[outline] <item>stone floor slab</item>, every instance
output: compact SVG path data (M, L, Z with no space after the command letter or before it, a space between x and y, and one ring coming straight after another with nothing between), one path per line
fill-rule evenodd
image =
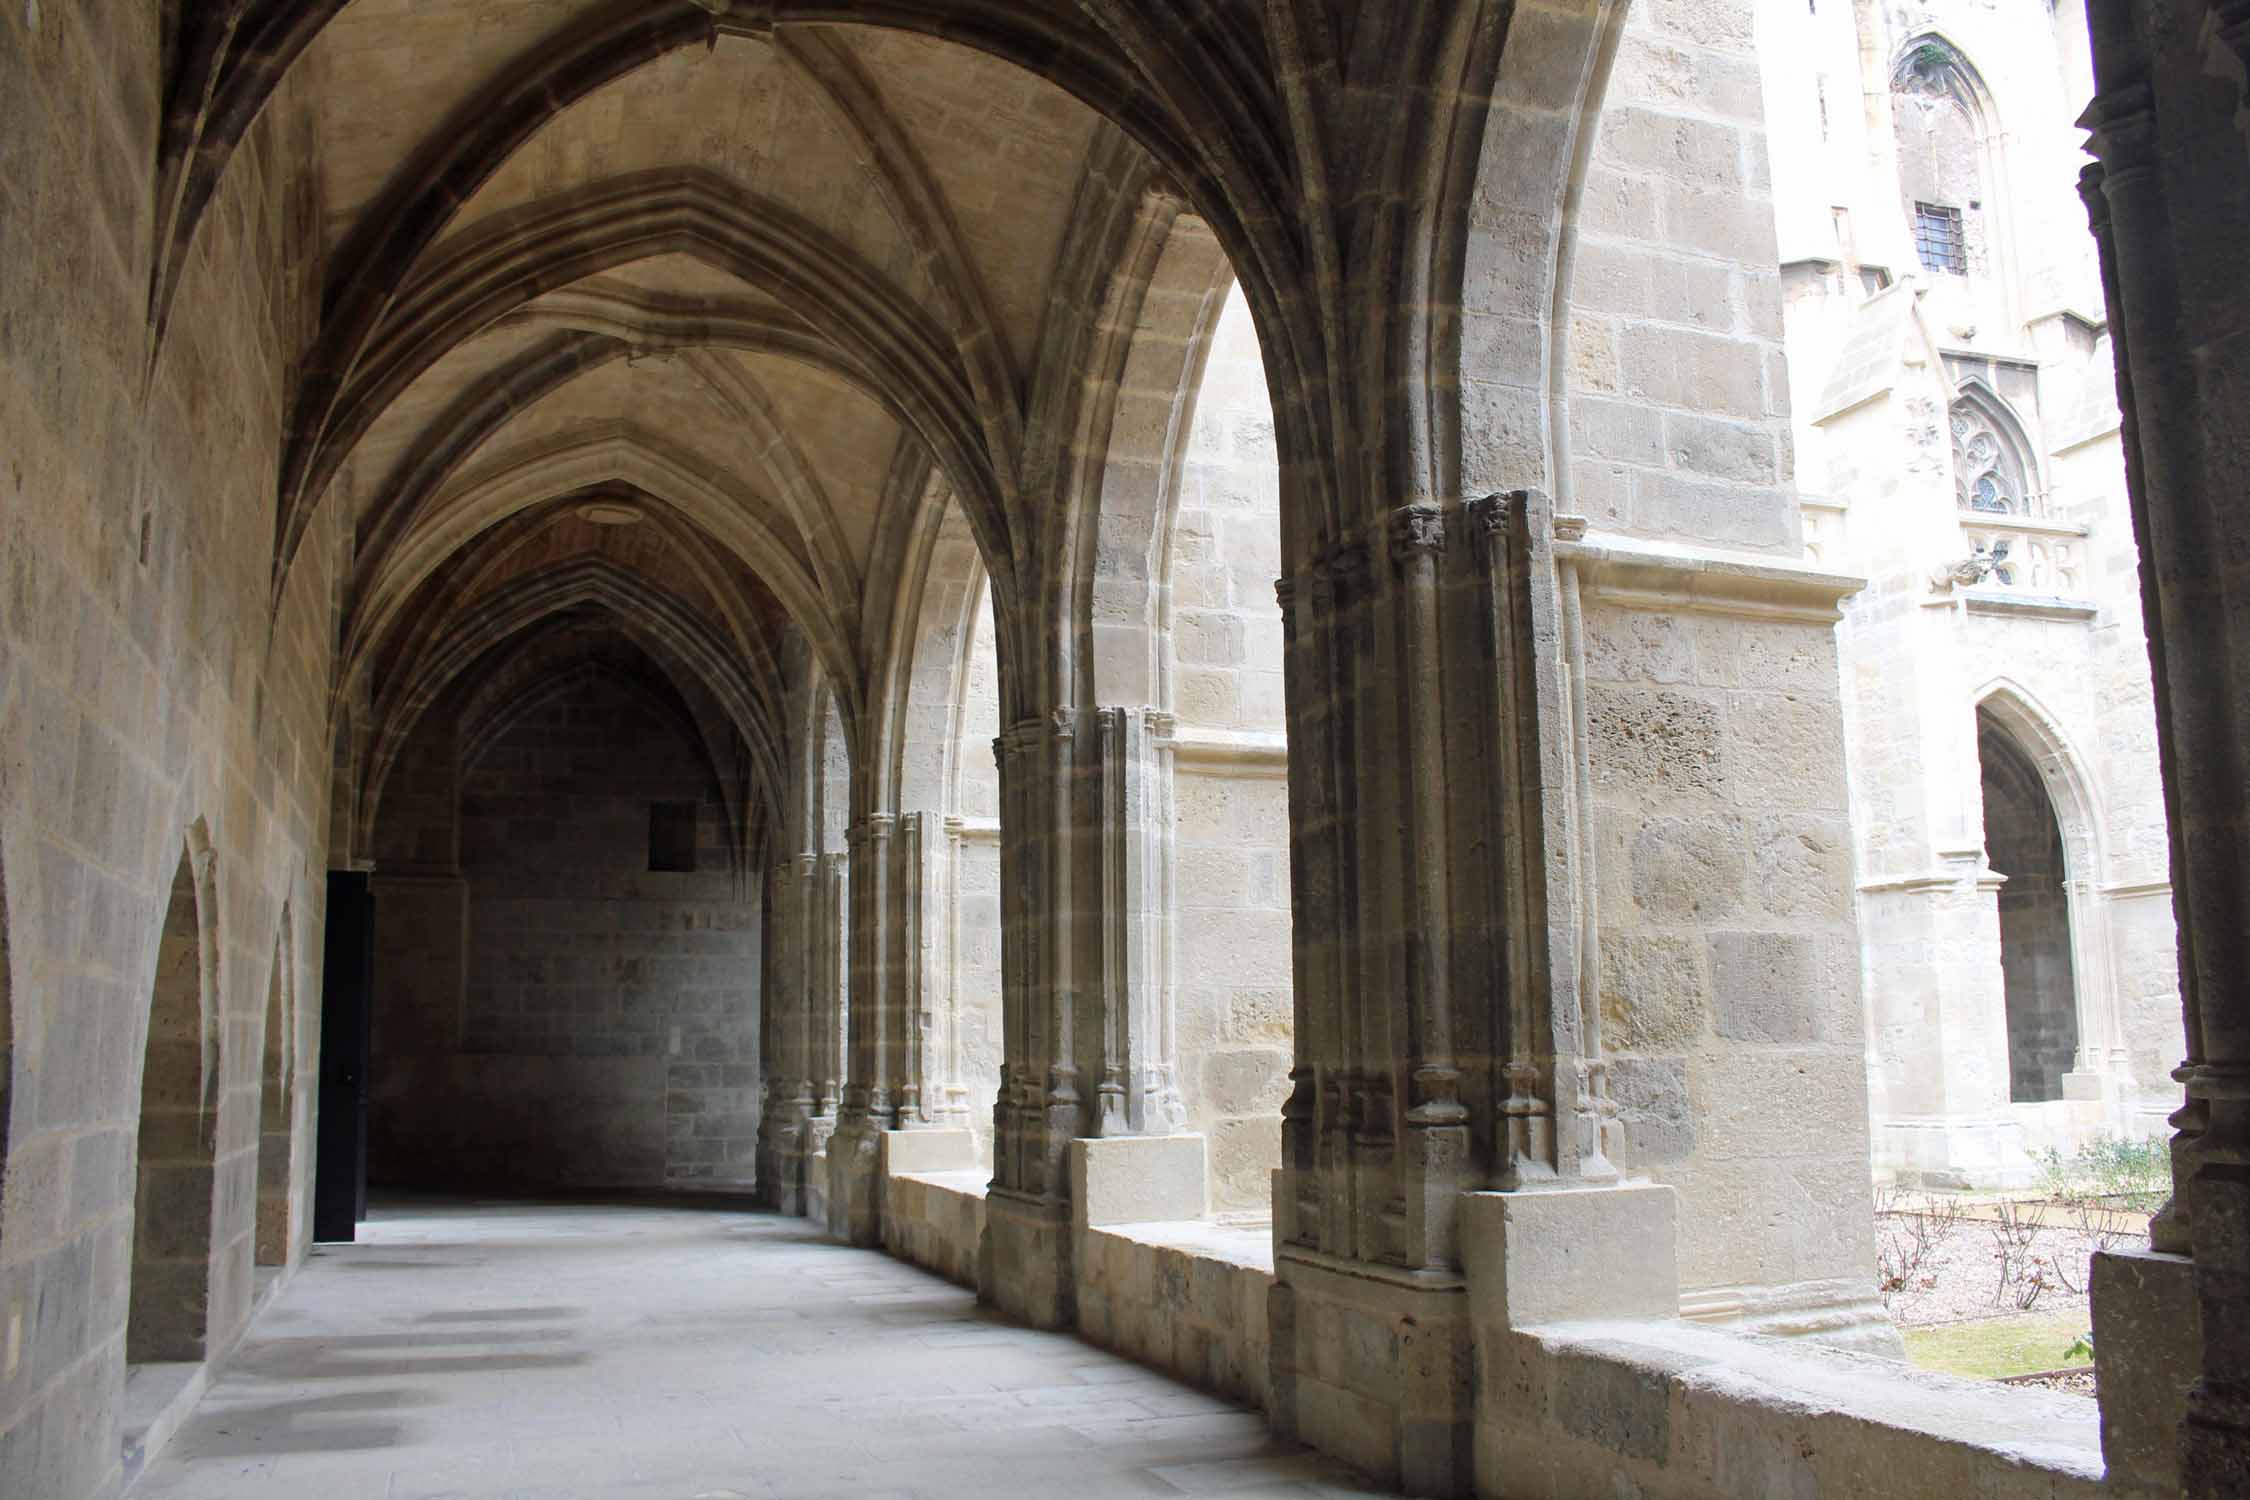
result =
M1272 1437L1262 1418L1063 1335L1032 1332L994 1320L966 1292L897 1260L831 1243L800 1220L701 1206L426 1202L379 1209L356 1245L321 1248L255 1326L176 1437L132 1490L133 1500L813 1500L942 1500L1069 1493L1076 1500L1175 1495L1381 1495L1336 1464Z

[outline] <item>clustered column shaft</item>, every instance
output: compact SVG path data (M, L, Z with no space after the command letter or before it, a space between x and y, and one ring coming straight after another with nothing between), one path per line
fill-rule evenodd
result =
M2125 426L2129 496L2141 556L2169 824L2186 1030L2184 1108L2174 1116L2175 1202L2151 1227L2155 1249L2192 1251L2201 1327L2201 1374L2189 1392L2180 1452L2184 1492L2199 1497L2250 1491L2250 723L2250 516L2243 511L2242 478L2250 469L2250 416L2240 395L2250 377L2250 332L2240 317L2240 249L2250 225L2241 187L2246 167L2240 78L2250 57L2250 5L2098 0L2090 6L2099 93L2085 118L2098 160L2083 185L2101 255Z

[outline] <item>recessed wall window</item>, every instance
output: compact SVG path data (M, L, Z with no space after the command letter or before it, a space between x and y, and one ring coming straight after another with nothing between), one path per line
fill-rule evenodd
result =
M1967 275L1967 260L1961 210L1951 206L1918 201L1914 204L1914 227L1916 251L1923 267L1932 272Z
M648 869L652 872L692 873L696 868L698 805L693 802L655 802L650 807Z

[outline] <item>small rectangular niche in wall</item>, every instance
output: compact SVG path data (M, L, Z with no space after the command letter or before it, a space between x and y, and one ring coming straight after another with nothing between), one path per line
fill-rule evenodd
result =
M693 873L696 869L698 804L691 802L654 802L650 807L648 869L652 872Z

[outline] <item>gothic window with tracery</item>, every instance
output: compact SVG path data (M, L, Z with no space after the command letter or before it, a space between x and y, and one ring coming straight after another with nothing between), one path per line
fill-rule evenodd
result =
M1989 416L1969 400L1956 401L1951 410L1951 430L1958 504L1962 509L1992 513L2021 513L2026 510L2024 468L2013 443Z
M1910 47L1901 57L1893 74L1891 99L1901 202L1913 252L1922 270L1936 275L1983 276L1993 271L1985 179L1986 142L1979 103L1981 89L1968 62L1949 45L1931 36Z

